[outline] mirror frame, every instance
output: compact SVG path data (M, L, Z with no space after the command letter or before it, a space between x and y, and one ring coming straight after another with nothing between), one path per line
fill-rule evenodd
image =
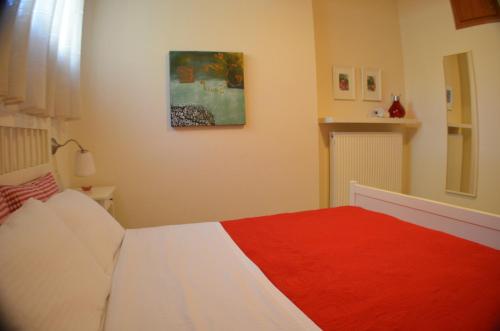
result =
M471 180L472 184L470 192L466 192L451 190L447 188L448 170L448 130L449 126L448 117L448 112L445 110L446 136L446 162L445 173L446 173L444 186L445 188L445 193L470 197L477 197L478 177L478 168L479 164L478 151L479 146L478 139L478 113L476 83L473 57L471 49L459 52L446 55L443 56L442 64L443 70L443 77L445 77L444 66L444 57L462 54L467 54L467 61L469 76L470 89L471 127L471 147L472 152L471 159L471 165L472 169L471 174ZM447 106L446 93L444 93L444 109L447 110ZM444 82L444 88L446 92L446 79Z

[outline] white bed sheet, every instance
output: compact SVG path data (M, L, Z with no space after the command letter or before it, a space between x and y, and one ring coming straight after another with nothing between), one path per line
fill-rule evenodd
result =
M112 287L105 326L105 331L149 330L319 330L319 328L266 278L257 266L246 257L218 222L202 223L127 230L123 242L117 264L114 271Z

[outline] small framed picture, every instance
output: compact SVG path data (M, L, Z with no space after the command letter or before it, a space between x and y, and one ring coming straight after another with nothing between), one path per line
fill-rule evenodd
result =
M334 99L345 100L355 100L355 71L353 67L347 67L333 66L333 91Z
M382 101L382 88L381 69L366 68L362 68L362 96L363 100L372 101Z
M453 108L453 90L451 86L447 86L446 89L446 94L447 110L451 111Z

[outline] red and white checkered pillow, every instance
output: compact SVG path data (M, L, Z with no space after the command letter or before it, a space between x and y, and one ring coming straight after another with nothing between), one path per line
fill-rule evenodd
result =
M30 198L34 198L42 201L46 201L53 195L59 191L58 186L51 172L47 174L29 182L19 185L8 185L0 186L0 195L2 195L8 207L8 213L11 213L22 206L22 204ZM1 201L0 203L0 211L1 209Z
M5 218L10 212L8 205L5 199L1 193L0 194L0 224L2 224L5 219Z

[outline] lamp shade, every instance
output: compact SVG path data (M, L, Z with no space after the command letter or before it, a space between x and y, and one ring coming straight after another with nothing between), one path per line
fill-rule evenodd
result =
M81 177L85 177L93 175L96 171L94 162L92 154L88 151L86 150L82 151L80 150L76 152L75 159L75 175Z

